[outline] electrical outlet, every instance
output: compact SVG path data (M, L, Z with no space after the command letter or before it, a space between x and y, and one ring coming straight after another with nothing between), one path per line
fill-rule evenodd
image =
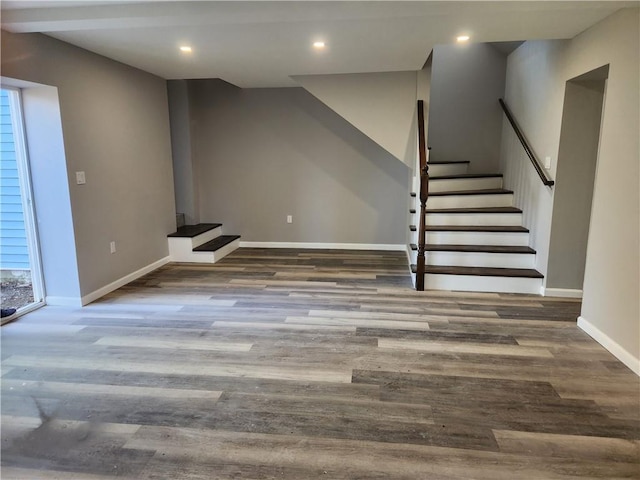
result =
M292 215L287 215L287 222L288 224L292 224L293 220Z
M116 243L115 241L111 241L110 244L110 253L112 254L116 253Z
M83 171L77 171L76 174L76 183L79 185L85 184L86 182L85 172Z

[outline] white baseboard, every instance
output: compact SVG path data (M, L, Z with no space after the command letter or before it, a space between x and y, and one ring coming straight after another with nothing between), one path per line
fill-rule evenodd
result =
M412 261L412 251L410 245L408 244L405 249L409 266L411 265Z
M583 298L583 291L580 289L573 289L551 288L547 288L543 286L540 291L540 294L543 296L553 297L576 298Z
M125 276L113 282L82 297L80 306L84 306L125 285L153 271L170 262L171 256L167 256L159 260Z
M640 359L635 357L607 335L583 317L579 316L577 323L578 327L590 336L628 367L637 375L640 376Z
M82 307L82 301L80 297L72 297L50 296L46 296L45 301L46 304L52 306L61 306L78 307Z
M288 248L311 249L332 249L355 250L374 250L397 251L403 251L407 248L405 244L370 244L348 243L318 243L296 242L254 242L240 241L240 248Z

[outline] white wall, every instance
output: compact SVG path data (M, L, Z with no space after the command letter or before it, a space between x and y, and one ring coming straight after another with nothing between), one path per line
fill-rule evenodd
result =
M610 65L593 198L583 289L583 304L580 325L639 374L640 340L639 274L640 254L639 141L639 9L623 9L569 41L561 42L546 41L526 42L509 56L507 68L506 100L540 158L550 155L554 160L550 176L555 177L565 85L568 80L607 64ZM507 186L516 189L518 206L524 207L526 223L533 231L534 246L538 251L538 269L546 274L553 198L553 190L543 186L510 131L510 127L504 126L501 155Z
M300 85L373 140L411 168L415 160L417 79L417 72L393 72L349 74L293 76Z
M67 173L67 186L69 191L81 293L83 297L167 256L168 250L166 235L175 229L175 215L166 83L163 79L40 34L12 34L2 30L2 72L4 76L57 87L59 98ZM75 185L75 171L86 171L86 185ZM110 254L109 242L116 241L117 254Z
M430 161L471 161L469 172L486 173L497 173L499 168L500 146L502 126L502 113L498 101L504 94L506 59L505 55L489 44L467 44L463 45L440 45L435 47L433 51L428 143L431 148Z
M71 207L69 194L68 173L66 168L58 92L55 87L35 87L31 85L23 89L23 113L29 129L27 140L39 239L45 289L48 302L64 299L78 299L81 295Z
M407 225L406 219L410 169L302 88L264 89L239 89L220 80L189 80L189 88L194 162L198 163L199 173L197 177L199 192L201 222L222 222L225 233L240 234L244 242L268 242L339 243L405 245ZM293 224L286 224L286 215L293 215Z

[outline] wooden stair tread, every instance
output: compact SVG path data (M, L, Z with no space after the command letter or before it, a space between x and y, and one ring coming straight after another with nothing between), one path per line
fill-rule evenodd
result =
M214 252L241 237L238 235L222 235L193 249L194 252Z
M464 245L442 244L428 244L424 246L426 251L435 252L460 252L483 253L494 253L517 254L534 254L537 252L529 246L513 246L491 245ZM417 244L409 244L412 251L417 251Z
M470 161L429 161L428 164L431 165L438 165L457 164L470 164Z
M412 197L416 197L417 193L416 195L416 192L410 192L410 196Z
M542 274L536 270L532 269L512 268L498 268L476 267L444 266L433 266L427 265L425 268L425 273L430 274L458 275L479 276L503 277L522 278L543 278ZM416 274L416 264L411 264L411 271Z
M416 209L412 209L414 208L410 209L409 211L411 214L415 214L416 213Z
M414 232L418 230L417 229L416 225L410 225L409 227L410 231Z
M494 232L517 233L527 233L530 231L526 228L521 226L504 226L466 225L462 226L458 225L425 225L425 231L438 232Z
M472 173L468 174L458 174L450 175L434 176L430 176L430 180L438 180L459 179L466 179L489 178L499 178L503 177L503 174L485 174Z
M222 226L222 224L216 223L203 223L195 225L185 225L178 228L176 232L169 234L168 237L175 238L192 238L211 230Z
M506 213L522 213L521 209L514 207L474 207L470 208L460 208L438 209L427 209L425 213L446 214L457 214L480 213L478 214L487 213L493 213L497 214Z
M428 193L430 197L437 196L463 195L480 195L503 194L513 194L513 191L505 189L497 188L499 189L484 189L472 190L450 191Z

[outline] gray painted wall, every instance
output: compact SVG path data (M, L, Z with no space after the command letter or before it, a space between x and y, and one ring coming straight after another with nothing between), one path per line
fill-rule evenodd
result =
M267 242L309 242L379 244L404 244L406 239L406 215L410 169L302 88L268 89L239 89L219 80L190 80L189 84L194 162L199 163L200 221L222 222L225 232L241 234L244 241ZM286 215L293 215L293 224L286 224Z
M416 154L416 117L417 71L405 71L403 72L379 72L348 74L314 75L298 76L293 77L299 84L381 146L411 168Z
M2 31L2 72L4 76L57 87L58 91L68 175L66 188L69 189L81 292L84 296L168 255L167 234L175 228L175 215L166 83L163 79L40 34L13 34ZM86 171L87 185L75 185L75 171ZM117 254L110 254L109 241L116 241Z
M169 80L167 84L170 116L171 138L175 196L176 212L185 214L185 224L195 224L200 223L197 176L197 166L192 161L191 119L188 90L188 84L186 80Z
M584 83L571 81L567 82L563 112L554 198L549 251L549 265L546 284L548 288L557 288L582 290L594 183L597 159L605 80Z
M470 44L466 45L444 45L436 46L433 51L429 116L428 144L432 147L430 154L430 161L452 161L467 160L471 161L469 172L488 173L499 172L500 147L502 127L502 112L497 100L504 95L506 67L506 56L489 44Z
M640 150L638 137L640 112L639 76L640 66L639 9L622 9L569 41L563 42L544 41L526 42L508 57L506 99L532 145L542 159L547 155L552 156L551 176L555 178L559 148L565 84L571 79L605 65L610 64L593 197L583 289L582 317L595 329L592 333L620 358L640 372L640 306L638 302L640 251ZM506 133L511 129L505 124L502 147L502 159L507 187L516 189L518 206L524 208L526 222L532 231L537 251L537 268L546 275L551 220L553 205L553 190L543 186L514 136Z

